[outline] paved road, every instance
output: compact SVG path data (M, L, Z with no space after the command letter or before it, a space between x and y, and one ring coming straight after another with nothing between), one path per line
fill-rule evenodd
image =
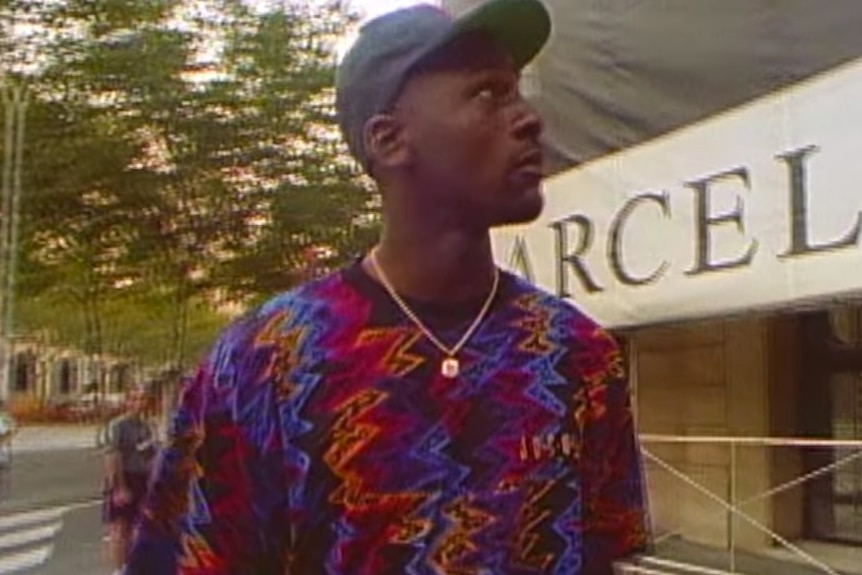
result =
M0 575L107 575L110 571L106 559L99 501L72 506L50 507L34 511L0 515Z
M38 575L108 575L111 571L108 562L107 548L104 539L105 533L101 519L101 506L99 502L71 510L64 515L63 526L54 541L54 551L45 565L38 571Z
M108 566L104 539L105 531L101 519L102 452L96 447L97 430L96 426L31 426L22 428L14 440L12 467L0 480L0 575L107 575L111 571Z
M86 437L86 431L79 430L64 434L61 428L52 433L43 431L27 434L25 443L17 441L11 469L5 476L0 494L0 575L107 575L110 571L107 567L103 540L104 530L101 521L100 493L103 464L101 454Z
M89 425L31 425L21 427L14 440L13 446L16 453L25 453L64 450L94 448L100 435L104 430L105 426Z
M103 464L101 453L95 449L75 449L20 453L14 454L11 472L4 479L4 484L0 494L0 515L8 513L72 503L95 498L100 496Z

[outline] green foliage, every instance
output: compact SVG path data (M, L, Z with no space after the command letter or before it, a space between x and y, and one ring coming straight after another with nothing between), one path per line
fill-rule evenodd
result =
M229 318L226 303L251 304L309 277L311 250L323 247L325 256L311 267L334 268L368 247L377 234L371 196L340 142L333 111L334 45L354 19L339 5L288 4L276 11L258 15L240 0L214 0L191 3L174 0L62 0L40 3L0 0L0 13L28 24L27 46L0 29L0 61L13 81L26 82L29 90L17 321L20 329L50 334L51 340L93 354L106 354L183 367L198 356Z

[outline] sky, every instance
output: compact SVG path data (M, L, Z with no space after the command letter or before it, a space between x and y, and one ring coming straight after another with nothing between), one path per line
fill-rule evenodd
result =
M386 13L400 8L422 3L428 3L437 5L441 5L441 0L347 0L350 4L360 15L361 23ZM340 58L347 51L355 39L356 29L352 33L348 34L336 45L336 50ZM251 5L263 8L268 5L277 4L288 0L247 0ZM292 0L300 2L313 2L317 0Z
M369 19L399 8L421 3L429 3L439 5L441 0L348 0L348 2L362 14L364 19ZM308 3L321 2L326 0L246 0L252 5L256 5L262 7L267 6L278 5L287 2Z
M374 17L399 8L419 3L421 3L420 0L352 0L353 4L361 11L366 19ZM430 3L440 4L431 0Z

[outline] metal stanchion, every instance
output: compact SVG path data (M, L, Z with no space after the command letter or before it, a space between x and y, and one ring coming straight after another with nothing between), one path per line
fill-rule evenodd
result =
M22 186L23 154L27 100L26 90L20 85L9 85L0 78L0 91L4 113L4 147L2 177L2 201L0 205L0 275L2 279L2 294L0 294L0 399L5 400L9 398L14 347L14 301L18 246L20 199Z
M0 276L2 283L2 293L0 293L0 399L5 400L9 397L9 363L11 356L9 333L7 333L4 319L9 295L6 289L5 279L8 267L9 255L9 238L11 227L12 181L12 170L14 158L14 149L15 109L10 92L4 82L0 81L0 95L4 112L4 139L2 173L2 204L0 204Z

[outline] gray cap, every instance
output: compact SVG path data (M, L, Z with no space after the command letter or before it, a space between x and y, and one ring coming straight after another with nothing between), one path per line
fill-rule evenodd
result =
M351 152L363 166L368 167L363 133L368 119L391 108L411 73L427 57L453 40L468 32L481 31L489 33L509 53L518 69L523 68L537 55L549 38L551 27L550 15L540 0L490 0L457 19L437 7L429 5L419 5L395 11L372 20L361 29L358 39L342 60L336 75L336 108L339 124Z

